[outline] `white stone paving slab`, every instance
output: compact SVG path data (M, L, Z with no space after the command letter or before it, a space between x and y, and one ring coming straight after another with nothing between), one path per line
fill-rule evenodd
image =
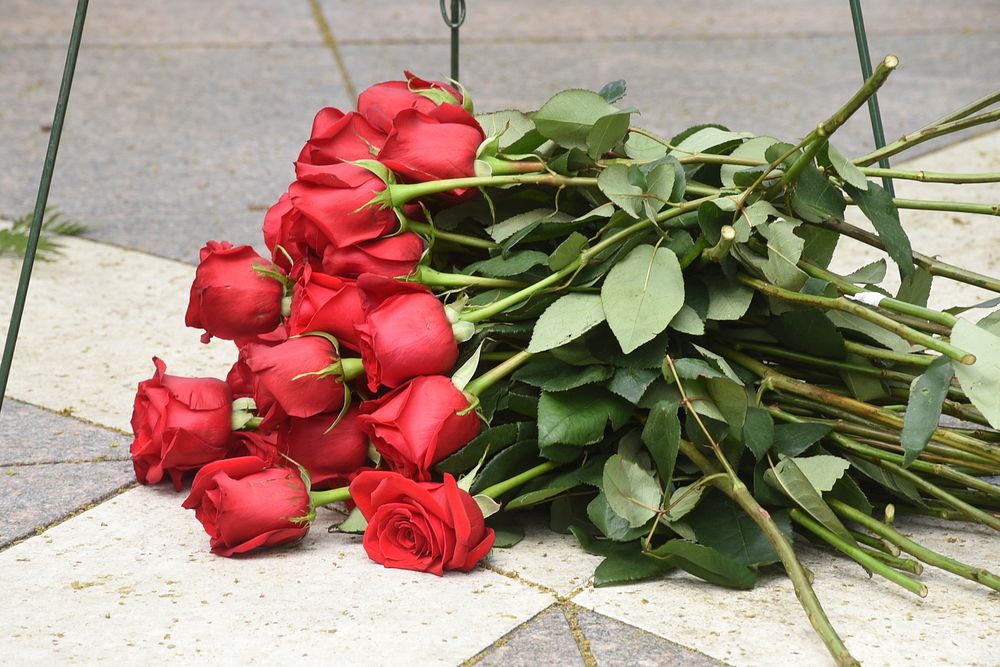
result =
M492 550L489 558L486 562L488 567L507 572L515 572L523 579L547 587L563 597L571 595L589 582L596 567L604 558L585 553L573 535L564 535L553 532L540 523L532 523L526 527L524 539L513 548Z
M237 355L230 341L199 342L199 331L185 327L183 320L195 267L143 253L76 238L61 239L64 255L50 262L35 262L7 392L13 398L57 411L64 411L97 424L131 432L129 422L137 383L153 374L152 356L159 356L166 361L169 374L224 377ZM21 264L19 257L1 256L0 261L0 338L5 337Z
M443 577L384 568L368 560L357 537L325 532L322 514L312 533L297 546L233 560L210 555L207 536L191 512L180 507L182 496L163 489L136 488L0 554L0 578L4 587L4 602L0 607L0 635L4 636L0 665L82 664L299 664L316 661L347 665L455 665L472 656L555 601L553 596L512 578L482 569Z
M854 656L868 667L994 666L1000 663L1000 593L934 568L927 567L919 578L931 591L923 600L884 580L870 579L854 562L830 556L830 552L796 546L804 565L815 573L814 586L825 610ZM573 598L573 602L738 666L824 665L833 663L798 603L789 580L780 572L763 576L753 591L733 591L711 586L684 573L674 572L655 582L600 589L588 588ZM910 517L899 521L897 527L921 544L957 559L996 571L1000 570L1000 542L996 533L985 527Z

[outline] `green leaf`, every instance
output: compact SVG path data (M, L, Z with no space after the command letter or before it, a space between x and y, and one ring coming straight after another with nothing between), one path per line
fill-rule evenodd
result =
M949 358L942 355L933 361L922 374L913 380L910 386L910 394L904 418L904 423L900 438L905 453L903 463L904 467L913 462L923 450L939 423L943 404L954 373Z
M358 507L355 507L341 523L336 526L337 530L342 533L357 534L364 533L368 525L366 520Z
M827 268L830 264L840 238L839 233L811 224L806 224L801 226L796 230L797 234L803 238L805 243L802 255L804 259L822 268Z
M753 566L771 564L780 560L766 535L740 507L720 492L714 490L704 497L697 507L685 519L692 527L700 544L713 548L725 556L745 566ZM791 526L787 511L771 512L771 517L777 524L786 537L791 538Z
M540 358L533 359L514 373L513 379L547 391L564 391L585 385L605 381L612 376L613 369L607 366L597 365L584 365L576 366L568 364L546 355Z
M519 275L536 266L545 265L548 261L548 256L542 252L531 250L511 252L507 257L500 255L468 265L463 272L467 274L474 274L492 277L506 277Z
M918 506L925 505L915 485L909 480L889 471L885 470L878 465L867 460L857 457L848 456L847 458L854 468L890 492Z
M742 433L748 406L748 398L744 387L728 378L708 378L706 382L709 396L715 404L729 428L730 435L738 439Z
M533 432L533 425L529 422L517 422L504 424L490 428L482 432L465 446L437 464L436 470L442 473L450 473L454 475L468 471L480 460L497 452L513 444L523 437L524 427Z
M673 200L675 182L678 172L683 176L683 169L678 169L680 165L675 158L668 158L647 171L645 175L645 191L648 196L644 201L645 213L648 218L652 220L663 207L665 203Z
M897 209L890 194L880 186L870 181L866 190L859 189L849 184L845 184L845 190L874 226L879 237L882 241L889 256L898 266L901 278L905 278L914 271L914 267L910 240L901 226Z
M844 279L851 283L860 284L876 284L880 283L884 280L886 273L886 263L884 259L881 259L865 265L850 274L844 276Z
M734 157L764 160L766 149L779 141L775 138L764 136L752 137L734 149L730 154ZM722 165L720 169L720 179L723 185L727 187L732 187L736 185L734 177L737 172L746 171L748 167L737 165Z
M616 552L608 555L595 569L593 583L594 587L599 587L636 582L652 578L661 574L673 567L665 562L647 557L636 544L631 550Z
M715 126L705 126L688 135L682 140L676 143L671 153L677 157L684 157L693 153L718 153L725 152L727 148L743 142L744 136Z
M667 148L662 140L661 141L636 133L630 133L625 143L625 150L628 157L635 160L643 162L650 162L663 158L667 152Z
M766 471L764 477L773 487L780 490L820 523L850 544L856 544L854 539L822 498L819 492L796 464L796 460L789 458L783 458L777 466Z
M681 429L678 413L678 403L671 401L658 401L649 411L642 433L641 438L651 455L659 473L661 484L666 488L672 481L675 465L679 450Z
M558 271L569 265L574 261L580 257L581 251L588 245L588 238L584 235L578 232L573 232L566 237L548 257L548 264L550 269L554 272Z
M818 455L814 456L794 458L794 463L815 489L821 493L830 491L851 465L848 461L840 457L829 455Z
M832 427L826 424L806 423L792 423L779 425L774 428L774 435L773 446L775 450L787 456L792 457L799 455L832 431Z
M619 426L631 415L632 407L626 401L601 388L589 385L566 392L543 392L538 403L538 418L539 442L543 445L557 444L586 445L598 442L603 436L605 427L609 420L615 425Z
M637 247L611 269L602 286L601 299L608 322L624 353L629 353L650 340L665 329L684 302L684 286L682 273L676 255L669 250L648 245Z
M677 567L712 584L740 590L748 590L753 588L757 575L755 570L732 559L710 547L685 540L675 539L667 542L656 549L646 553L651 557Z
M501 514L490 518L487 524L494 529L495 538L493 548L510 548L522 541L525 535L524 528L522 525L508 518Z
M579 337L605 320L605 312L601 296L594 294L572 293L560 298L546 309L538 318L528 348L529 352L536 353L558 347Z
M465 389L466 385L470 382L478 367L483 345L481 341L470 357L455 371L451 378L454 385L461 391Z
M537 464L539 459L538 444L532 440L523 440L502 450L485 463L468 492L475 494L492 485L508 479Z
M667 505L669 511L663 516L663 520L669 524L674 528L674 524L680 520L697 507L707 487L703 484L696 486L693 484L676 488L671 495Z
M836 359L843 359L846 353L844 337L837 329L827 312L814 308L804 310L787 311L771 318L767 328L782 343L792 350L817 356Z
M810 165L801 171L795 185L792 197L792 207L799 217L810 222L822 222L831 218L843 220L846 205L840 190L827 178L814 167Z
M846 329L860 334L895 352L908 352L910 348L909 343L896 334L888 331L875 324L854 315L847 313L832 311L827 311L826 317L834 323L839 329Z
M722 371L703 359L695 358L672 359L674 368L678 376L682 379L694 380L700 378L722 378L726 377ZM669 382L673 382L673 379L669 364L665 358L662 367L662 374Z
M804 240L795 234L796 223L780 220L761 228L761 232L768 240L767 246L768 252L767 262L761 268L769 281L783 288L797 291L805 282L808 276L796 266L801 257L804 246Z
M646 525L634 528L630 527L628 521L614 512L607 500L606 496L602 491L587 505L587 516L603 535L616 542L626 542L637 539L647 531Z
M671 320L668 326L677 331L691 335L700 336L705 333L705 325L702 319L694 309L685 303L677 313Z
M586 140L588 154L592 159L597 160L625 138L630 122L631 112L625 111L619 111L602 116L596 120L587 135Z
M624 97L627 91L627 82L623 79L617 79L606 84L597 92L602 98L610 104L612 104Z
M914 271L907 276L902 280L896 296L897 299L923 307L926 307L929 299L933 277L929 270L924 267L916 267Z
M862 171L857 167L831 144L827 143L821 151L825 151L826 157L836 173L847 183L861 190L867 190L868 182Z
M524 493L519 495L512 499L503 506L505 510L521 509L539 504L547 501L577 486L579 484L566 482L555 486L549 486Z
M476 115L476 119L480 124L487 137L498 137L500 150L504 151L523 138L535 129L531 119L521 111L513 110L502 110L494 112Z
M645 393L648 388L661 374L657 369L651 369L622 367L616 369L613 376L605 386L612 392L633 404L637 404Z
M612 510L627 521L630 527L635 528L643 525L656 514L661 498L661 490L652 473L633 462L615 453L605 463L603 474L603 491Z
M955 374L967 396L983 415L993 428L1000 428L1000 336L995 335L965 320L960 318L952 330L951 343L956 347L975 356L977 361L971 365L966 365L956 361L952 362Z
M619 164L615 164L603 170L598 177L597 183L600 190L606 197L632 217L637 219L641 216L645 197L644 190L645 181L641 172L638 167L634 165L628 166Z
M767 410L755 407L748 407L743 432L743 441L745 445L754 455L757 460L761 460L773 444L775 428L773 419Z
M709 273L700 277L708 289L709 297L709 305L706 318L710 320L723 321L739 320L745 314L751 302L754 292L751 288L735 282L731 282L720 273Z
M581 89L571 89L559 92L547 101L533 116L535 127L545 137L566 148L576 148L587 151L587 137L597 120L606 115L619 111L597 93Z
M546 220L561 220L570 221L571 217L546 208L539 208L512 216L491 226L486 230L495 242L503 242L516 233L528 228L533 228Z

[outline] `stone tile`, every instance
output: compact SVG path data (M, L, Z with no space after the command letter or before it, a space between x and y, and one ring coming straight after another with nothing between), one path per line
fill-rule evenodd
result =
M220 44L312 43L317 44L321 41L307 2L277 3L266 0L220 0L213 2L194 0L174 0L169 3L138 0L103 0L89 5L83 36L83 45L142 45L207 43ZM77 4L76 0L49 0L42 2L27 0L0 0L0 12L5 17L0 26L0 45L44 45L66 47Z
M783 37L789 35L853 35L851 16L847 3L822 3L736 0L711 0L681 5L650 0L635 0L625 3L610 3L599 0L581 0L565 3L539 3L532 0L509 0L487 3L469 2L466 21L462 28L463 41L529 41L560 42L581 40L610 41L629 39L697 40L724 37ZM433 3L405 3L394 0L321 0L335 37L342 43L377 40L404 43L433 40L448 41L450 33ZM948 4L918 1L867 0L863 6L868 33L986 32L1000 28L1000 11L991 0L964 0Z
M716 122L737 130L798 140L834 111L861 85L855 46L851 36L772 37L766 41L734 37L646 42L623 40L599 44L582 42L559 44L472 43L463 49L462 79L472 93L479 111L507 108L535 109L557 91L574 86L595 89L614 79L626 78L630 91L623 103L640 108L635 124L670 136L694 124ZM990 91L994 65L1000 58L1000 42L990 33L964 34L876 35L871 40L875 59L889 52L899 55L902 63L879 97L888 140L909 132ZM430 77L445 76L448 70L448 50L444 44L346 45L340 50L358 90L378 81L398 77L405 68ZM837 133L835 143L847 155L859 155L869 151L872 144L868 115L863 109ZM925 152L935 145L928 141L921 150Z
M919 598L880 578L870 580L856 564L798 542L796 548L804 565L814 572L816 592L852 654L864 664L873 666L992 665L999 659L1000 631L995 623L997 594L984 587L930 567L919 577L931 591L926 599ZM625 586L586 590L574 598L575 603L735 665L831 665L829 655L805 618L787 578L777 572L764 575L754 590L742 592L717 588L676 571L656 581ZM923 545L962 561L996 571L1000 565L996 543L996 533L985 527L908 517L897 521L898 528Z
M585 641L587 648L599 666L626 665L637 667L722 667L724 663L640 629L605 616L573 605L575 622Z
M518 576L530 582L549 588L561 596L567 596L585 585L591 578L596 567L604 558L585 553L572 535L562 535L551 531L540 522L527 525L524 539L512 549L494 549L486 562L489 567L506 572L516 572Z
M209 661L220 664L295 664L334 657L339 664L456 665L482 651L494 641L552 604L552 596L507 577L484 570L442 577L383 568L368 560L356 536L329 534L319 526L297 547L232 560L209 554L208 539L191 512L180 507L181 496L166 490L138 487L0 554L0 577L5 583L5 603L0 610L0 626L5 630L4 655L17 657L19 664L102 662L176 664Z
M131 412L137 384L153 374L152 355L165 359L170 373L178 375L224 377L237 355L231 342L214 340L210 345L201 345L198 332L183 325L194 268L184 264L72 237L64 242L65 253L58 261L36 264L27 301L7 391L9 397L56 411L65 411L93 423L129 433ZM0 285L16 285L20 260L0 256ZM14 290L2 289L0 293L0 338L5 337Z
M50 463L100 459L115 460L128 460L131 437L23 403L9 399L4 401L0 419L0 465Z
M38 530L87 506L101 501L134 482L131 463L127 461L106 461L108 462L64 463L0 467L0 548L4 548L13 541L33 535ZM14 575L5 575L5 581L14 581Z
M560 605L553 605L505 636L497 640L493 646L475 658L471 662L480 667L534 667L538 665L583 666L585 663L580 653L569 624Z
M262 245L260 230L266 208L274 203L294 177L292 165L310 131L313 116L322 106L349 104L337 70L327 48L277 46L212 48L196 47L180 49L85 49L81 52L49 202L69 217L92 226L91 237L193 263L199 247L209 238ZM65 50L0 47L0 145L4 145L6 169L0 172L0 215L18 216L32 208L48 135L40 129L50 124Z

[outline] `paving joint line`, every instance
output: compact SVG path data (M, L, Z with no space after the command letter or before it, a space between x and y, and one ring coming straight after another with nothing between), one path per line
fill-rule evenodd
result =
M60 409L55 409L26 400L9 393L4 395L4 400L12 400L46 412L50 414L67 418L129 438L133 438L134 434L128 431L112 426L96 422L81 416L74 414L72 407ZM126 248L122 249L140 253L180 264L185 267L187 264L168 258L164 258L156 256L141 250L134 250ZM100 245L112 245L89 239L81 239L88 242ZM0 218L0 223L5 222Z
M107 456L99 456L91 458L79 459L70 459L62 460L58 459L30 462L0 463L0 468L25 468L39 466L66 464L82 464L112 462L127 462L131 460L131 455L122 455L121 457Z
M343 80L345 88L352 99L356 99L358 95L357 91L351 78L332 32L330 25L325 16L318 0L309 0L309 4L311 8L313 17L322 38L324 45L329 49L333 56L334 60Z
M175 50L220 49L298 48L322 48L327 45L322 41L277 42L273 41L264 41L260 42L167 42L142 44L110 42L106 43L87 43L84 47L88 50ZM26 43L0 45L0 52L27 49L38 50L57 49L61 51L65 49L65 43L32 42Z

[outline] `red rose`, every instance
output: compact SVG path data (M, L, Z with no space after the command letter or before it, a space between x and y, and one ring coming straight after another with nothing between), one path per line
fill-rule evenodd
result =
M291 418L273 433L265 434L254 431L240 432L238 436L248 453L262 459L270 465L285 467L300 465L308 472L313 487L320 489L333 488L346 485L366 465L368 452L368 438L358 423L358 407L351 407L340 421L331 429L338 416L331 413L321 414L305 419Z
M462 94L452 86L442 82L432 82L421 79L408 72L404 72L407 81L388 81L372 85L360 94L358 100L358 111L374 127L384 133L388 133L392 127L393 121L398 113L406 109L414 109L425 112L435 109L442 103L453 105L461 104L463 100Z
M224 457L232 440L231 424L233 396L226 382L213 378L192 378L167 375L165 362L154 356L155 373L152 378L139 383L134 405L131 423L135 437L130 449L136 478L141 484L155 484L161 481L165 473L169 475L176 490L180 490L184 473Z
M283 285L274 278L263 275L254 270L255 265L270 270L278 270L249 246L234 246L227 242L210 241L200 251L200 260L192 286L185 321L187 326L206 330L201 342L208 343L212 336L228 340L269 332L280 323Z
M473 116L461 108L453 105L444 105L426 113L414 109L401 111L396 117L392 129L379 155L379 160L406 182L421 182L475 176L474 164L478 148L485 138L485 133ZM453 191L453 196L460 196L466 193L474 194L476 190Z
M289 323L289 334L296 335L310 331L323 331L332 335L342 344L356 352L359 348L355 326L364 320L359 291L354 281L313 271L311 267L305 266L301 277L294 286Z
M445 376L434 375L418 377L382 397L361 403L358 421L389 468L417 481L429 481L431 467L472 440L479 433L479 418L471 409L468 398Z
M389 277L406 276L413 272L425 252L426 244L420 236L411 232L405 232L400 234L368 241L341 248L328 246L322 256L322 266L324 272L349 278L355 278L364 272Z
M369 389L374 392L381 386L396 387L411 378L423 375L440 375L452 370L458 357L458 346L449 320L440 301L425 286L363 273L356 282L361 292L365 321L356 326Z
M280 197L278 202L267 211L263 225L263 236L265 244L271 252L274 263L286 271L290 271L294 264L308 257L309 251L305 241L300 213L294 208L289 194L285 193Z
M269 468L263 460L253 455L213 462L201 469L195 477L189 497L183 503L184 508L195 510L195 515L210 537L211 551L217 555L230 556L260 548L281 545L301 540L309 531L309 523L304 519L311 511L310 495L297 471L284 468Z
M365 550L371 559L388 567L434 573L440 576L446 570L469 571L490 551L495 539L494 529L486 527L482 512L473 498L459 487L451 475L445 474L443 483L416 482L395 473L382 471L365 471L350 484L350 493L368 523L363 540Z
M349 163L316 166L297 163L296 168L298 179L289 186L289 193L292 205L301 216L301 237L310 250L320 257L328 244L340 248L377 238L396 231L400 224L393 210L369 204L372 199L386 188L386 184L369 170Z
M374 159L385 140L385 133L373 128L364 117L354 111L346 114L335 108L324 108L317 113L313 125L311 136L299 155L298 162L313 165L324 165L366 159Z
M338 356L332 344L323 337L307 335L293 338L274 346L250 343L240 351L246 366L252 373L252 395L256 404L258 416L263 418L260 428L266 432L288 417L309 417L326 412L338 412L342 407L345 395L344 385L337 374L317 374L338 361Z

